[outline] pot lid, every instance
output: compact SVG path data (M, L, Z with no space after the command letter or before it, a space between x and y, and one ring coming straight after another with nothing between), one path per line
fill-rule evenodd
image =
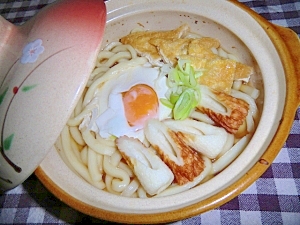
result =
M0 31L1 35L0 40L0 113L1 135L0 176L0 189L4 191L12 188L21 183L32 174L54 144L74 109L86 85L88 79L93 69L101 43L106 23L106 7L102 0L60 0L44 8L33 18L23 25L17 27L0 17Z

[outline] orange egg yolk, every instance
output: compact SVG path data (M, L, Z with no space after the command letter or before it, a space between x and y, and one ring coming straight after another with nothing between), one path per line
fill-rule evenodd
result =
M129 90L128 91L123 93L123 101L125 113L126 118L130 126L143 125L148 119L156 117L158 109L158 99L156 93L152 88L147 85L141 84L139 84L134 86Z

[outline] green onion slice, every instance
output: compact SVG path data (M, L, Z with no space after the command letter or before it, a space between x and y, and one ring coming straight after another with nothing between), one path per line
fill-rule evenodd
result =
M172 109L174 120L181 120L185 119L189 116L191 112L198 104L200 100L201 94L200 90L200 86L196 80L203 74L203 71L195 71L191 64L189 60L178 60L176 67L171 70L168 74L167 86L169 86L168 97L165 99L160 99L161 103L166 106Z

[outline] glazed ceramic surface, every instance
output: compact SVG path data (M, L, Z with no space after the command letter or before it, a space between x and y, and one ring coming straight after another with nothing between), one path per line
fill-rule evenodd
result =
M164 30L176 28L183 23L188 23L193 32L206 36L218 38L226 50L236 55L246 63L256 66L260 71L253 81L261 91L263 103L261 107L261 118L256 131L248 145L239 157L222 172L207 182L188 191L176 195L159 198L141 199L133 199L114 195L97 189L86 182L74 172L67 165L54 147L41 164L36 173L43 183L57 196L71 206L83 212L103 219L121 222L165 222L184 218L207 210L232 198L245 188L259 176L257 171L265 170L278 152L285 139L291 125L289 121L282 120L283 112L288 100L296 106L289 106L293 114L299 102L298 96L289 91L290 96L286 95L286 72L290 70L291 76L296 74L290 57L285 46L274 28L270 29L270 24L242 9L231 2L215 0L208 1L202 0L188 0L184 1L174 0L159 1L155 0L147 1L113 0L106 3L108 13L107 18L106 30L103 38L102 47L111 42L117 40L139 26L151 30ZM267 149L270 144L274 146L273 138L281 122L287 126L282 135L278 137L278 142L271 156L267 155ZM259 162L265 167L254 171L250 169ZM291 89L297 91L297 81L295 85L291 84Z
M104 3L100 0L81 1L77 0L72 1L66 0L57 2L46 8L31 20L21 26L14 26L0 16L0 88L0 112L1 136L0 175L0 190L6 190L14 187L24 181L37 167L44 158L54 143L71 113L86 84L87 79L94 66L96 56L99 49L105 24L106 13Z

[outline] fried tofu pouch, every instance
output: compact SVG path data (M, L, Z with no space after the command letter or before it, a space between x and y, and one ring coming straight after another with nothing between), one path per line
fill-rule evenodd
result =
M161 65L162 62L170 64L174 67L179 59L185 59L190 61L195 70L199 71L203 71L203 76L200 77L199 82L200 84L208 86L215 91L222 92L229 94L234 80L239 80L248 81L250 76L253 74L253 68L249 66L231 59L224 58L214 53L213 49L221 48L220 43L217 39L209 37L191 38L185 38L190 30L188 24L184 24L174 30L164 31L141 31L132 33L120 39L120 43L132 45L141 56L145 56L149 61L151 63L155 65Z
M121 38L120 41L123 44L128 44L135 48L138 53L142 56L145 56L150 62L151 63L155 65L160 65L161 63L162 57L157 50L157 48L149 42L151 38L152 39L178 39L184 36L188 33L190 28L187 24L184 24L179 27L173 30L167 31L144 31L131 33L128 35Z

